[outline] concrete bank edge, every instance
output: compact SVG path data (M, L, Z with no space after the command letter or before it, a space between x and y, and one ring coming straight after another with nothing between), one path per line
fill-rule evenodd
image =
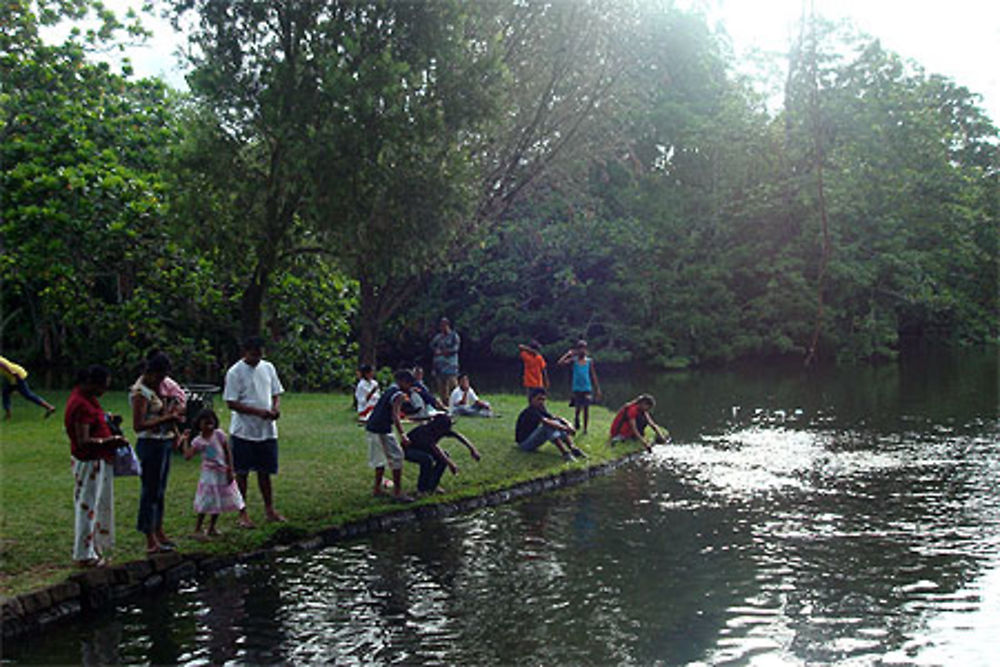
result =
M0 597L2 636L5 640L44 631L58 623L88 611L103 609L142 595L175 588L183 581L290 551L319 549L345 540L364 537L418 521L444 517L505 503L582 483L592 478L604 475L643 456L644 451L635 451L604 463L581 469L569 469L471 497L400 510L356 520L318 531L305 538L295 536L291 541L248 552L220 555L172 552L107 568L95 568L75 573L60 583L12 597Z

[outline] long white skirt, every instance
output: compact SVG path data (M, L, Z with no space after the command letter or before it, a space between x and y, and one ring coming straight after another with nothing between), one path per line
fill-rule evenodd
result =
M109 555L109 550L114 546L113 483L114 477L112 464L102 460L91 460L83 461L72 458L72 465L75 483L74 492L75 524L75 535L73 553L73 560L89 560Z

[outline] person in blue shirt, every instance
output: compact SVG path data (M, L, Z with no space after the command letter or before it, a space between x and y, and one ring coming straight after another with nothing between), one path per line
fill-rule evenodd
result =
M451 393L457 385L457 377L459 373L459 352L461 340L457 332L453 330L449 319L443 316L439 322L439 333L432 338L430 346L433 353L433 369L441 402L446 405Z
M594 364L593 358L588 355L587 344L585 340L579 339L574 348L569 350L558 360L558 364L563 365L572 364L572 382L571 386L572 396L571 405L575 406L574 428L580 429L580 414L583 413L583 428L582 433L586 434L589 424L589 405L594 402L602 400L602 396Z

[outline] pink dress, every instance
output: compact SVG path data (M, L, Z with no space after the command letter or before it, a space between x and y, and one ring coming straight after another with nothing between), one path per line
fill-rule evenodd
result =
M194 512L201 514L216 514L239 511L246 506L235 481L229 482L227 478L228 465L224 447L225 437L223 431L216 429L208 440L199 435L191 442L191 447L202 455L201 473L194 501Z

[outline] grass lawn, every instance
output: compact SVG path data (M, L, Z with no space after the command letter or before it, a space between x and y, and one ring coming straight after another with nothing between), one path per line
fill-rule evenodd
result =
M43 421L42 410L14 396L14 420L0 424L0 593L11 595L59 581L72 571L73 507L69 444L62 423L62 410L69 392L42 392L60 411ZM287 528L305 534L350 520L396 509L401 506L371 496L372 473L367 466L367 443L350 407L350 397L342 394L293 393L284 395L279 426L280 474L274 478L276 508L288 518ZM592 406L590 432L576 441L590 455L589 461L565 464L551 443L532 454L520 452L513 443L513 425L525 402L523 395L486 396L502 416L496 419L460 418L456 428L472 440L484 457L476 464L461 444L449 438L442 443L461 469L456 477L446 472L441 484L450 492L419 502L428 503L471 496L565 469L610 460L636 448L638 444L612 449L605 444L612 414L602 407ZM165 530L184 550L229 553L249 551L262 546L280 525L264 523L262 502L253 475L248 488L248 508L258 528L251 530L237 529L234 515L223 515L218 522L223 535L205 544L189 538L194 525L193 501L201 460L173 456L167 496ZM144 558L144 537L135 530L139 491L138 477L115 479L116 547L112 555L116 563ZM126 393L110 392L100 399L105 410L128 415ZM415 492L418 467L408 462L404 468L404 491ZM548 410L572 418L572 409L552 398ZM214 402L225 429L229 415L218 395ZM125 435L134 443L134 436L128 428Z

